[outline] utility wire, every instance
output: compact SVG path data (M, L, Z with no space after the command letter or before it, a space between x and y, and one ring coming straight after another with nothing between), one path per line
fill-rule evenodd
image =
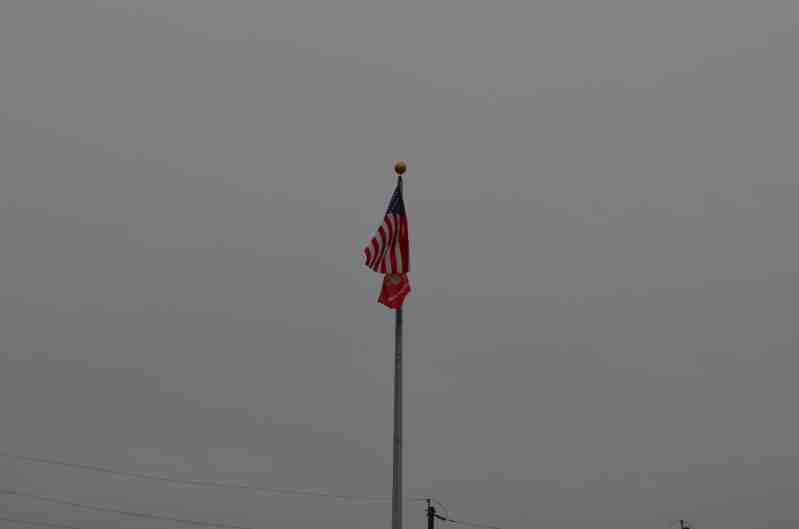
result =
M449 522L454 524L468 526L481 529L501 529L501 528L494 526L473 522L457 520L450 518L449 512L445 505L436 499L431 497L429 501L441 507L444 514L443 516L436 513L435 516L438 520Z
M133 511L129 511L63 500L55 498L17 491L0 489L0 494L5 495L21 497L33 499L47 503L61 505L98 512L111 513L130 517L143 518L153 520L167 521L189 525L199 526L218 529L254 529L250 527L239 525L209 522L158 515L148 513Z
M24 520L2 517L0 517L0 521L8 522L8 523L38 527L50 528L59 529L81 529L74 526L44 522Z
M438 518L454 524L472 527L482 529L501 529L500 527L494 526L472 522L456 520L452 519L448 517L440 517Z
M173 484L216 488L234 490L246 490L260 493L293 495L309 497L317 497L351 501L380 502L392 501L391 497L385 497L335 494L326 492L268 487L258 487L245 484L227 483L205 480L181 479L160 475L118 470L101 466L77 463L51 458L27 456L14 454L0 449L0 456L26 463L60 466L66 468L94 472ZM428 499L441 508L447 520L453 523L461 523L449 519L449 511L443 503L433 497L425 498L410 497L405 498L405 502L422 502ZM474 527L483 527L489 529L495 529L488 526L478 526Z
M8 452L0 450L0 455L5 457L23 462L59 466L81 470L129 477L139 479L186 485L238 490L246 490L263 493L327 498L350 501L381 502L391 501L392 497L386 497L355 495L347 495L316 491L268 487L260 487L237 483L227 483L205 480L181 479L158 475L118 470L99 466L75 463L49 458L25 456L12 454ZM405 502L419 502L426 501L426 498L407 498Z
M83 529L75 526L44 522L15 519L13 518L0 517L0 521L10 522L9 523L27 526L48 528L55 529Z

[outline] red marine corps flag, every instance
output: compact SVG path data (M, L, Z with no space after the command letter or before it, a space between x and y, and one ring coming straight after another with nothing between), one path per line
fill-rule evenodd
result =
M409 244L408 225L402 192L403 188L402 175L404 171L404 163L401 171L398 163L397 168L398 181L382 223L369 244L365 247L364 252L367 266L376 272L384 274L384 281L378 301L389 308L398 309L402 306L405 298L411 290L407 274L409 270Z

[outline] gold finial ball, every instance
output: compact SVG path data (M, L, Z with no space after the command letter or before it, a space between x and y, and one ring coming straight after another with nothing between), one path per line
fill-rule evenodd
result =
M407 164L403 161L397 161L395 164L394 169L396 173L397 174L401 176L402 175L407 171Z

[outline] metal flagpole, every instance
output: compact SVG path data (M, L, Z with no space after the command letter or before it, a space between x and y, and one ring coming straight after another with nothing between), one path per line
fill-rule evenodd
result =
M403 415L402 411L403 391L402 364L403 313L401 306L395 310L395 369L394 392L394 428L393 451L393 479L392 502L392 529L402 529L402 509L403 505L402 494L402 421ZM400 177L406 170L406 164L398 161L395 165L395 171Z
M392 512L392 529L402 529L402 403L403 391L402 368L402 338L403 316L402 307L396 309L395 330L395 371L394 394L394 410L393 477Z

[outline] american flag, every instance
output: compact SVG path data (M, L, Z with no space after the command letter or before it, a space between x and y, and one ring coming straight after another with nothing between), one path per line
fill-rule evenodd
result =
M409 270L409 246L408 225L402 193L402 177L398 175L398 182L381 225L372 239L364 250L367 266L376 272L384 274L400 275L407 274Z
M383 286L378 301L389 308L400 309L411 289L407 274L409 270L409 242L407 218L402 193L402 177L398 174L398 182L381 225L370 242L365 248L366 265L375 272L384 274Z

